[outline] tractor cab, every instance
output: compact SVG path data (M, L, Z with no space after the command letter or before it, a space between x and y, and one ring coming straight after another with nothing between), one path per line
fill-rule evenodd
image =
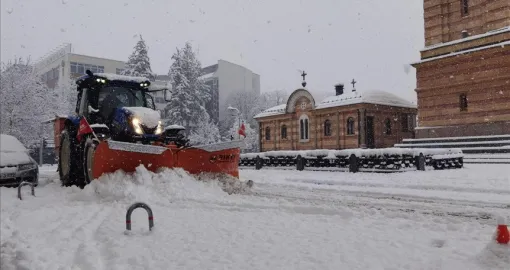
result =
M143 141L148 142L156 140L163 132L161 124L159 112L156 110L153 98L149 93L150 82L147 78L141 77L133 77L114 74L102 73L93 73L87 70L87 74L79 78L76 83L77 84L78 98L76 106L76 113L81 116L85 117L95 132L107 137L111 137L115 140L124 141Z

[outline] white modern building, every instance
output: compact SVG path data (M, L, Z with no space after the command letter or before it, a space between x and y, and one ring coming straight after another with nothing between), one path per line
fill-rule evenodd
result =
M228 117L229 113L227 107L229 106L228 101L231 96L240 92L255 92L257 95L260 94L260 75L255 73L245 67L223 60L219 60L217 64L212 65L202 68L202 77L211 90L212 98L211 102L206 106L209 113L216 123Z
M102 58L91 56L73 53L71 44L66 43L50 52L36 61L34 68L35 71L50 88L56 87L59 80L63 78L71 79L75 79L85 74L85 70L90 70L95 73L110 73L119 74L125 69L126 65L124 61ZM153 94L157 109L161 110L165 107L166 103L164 100L162 92L157 92ZM163 75L157 77L153 83L159 85L165 85L169 76Z

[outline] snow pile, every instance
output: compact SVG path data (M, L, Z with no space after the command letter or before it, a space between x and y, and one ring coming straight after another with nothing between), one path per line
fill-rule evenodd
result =
M240 182L238 178L210 175L203 175L195 176L191 175L182 169L163 169L156 173L149 171L142 165L139 165L134 173L128 174L120 170L110 174L105 174L85 187L83 192L79 191L74 194L78 200L85 201L118 202L130 202L140 201L152 204L167 205L176 201L189 200L195 201L200 200L216 200L219 198L227 199L228 194L238 193L246 191L246 184Z
M140 123L150 128L153 128L158 126L160 119L160 114L156 111L149 108L143 107L124 107L124 109L132 113L136 117L140 120Z
M182 169L164 169L157 173L149 172L142 164L136 168L136 172L129 174L119 170L111 174L105 174L85 187L83 191L76 194L78 199L82 200L103 201L109 202L120 201L127 202L142 201L148 203L167 205L177 200L187 200L210 199L228 195L220 189L217 182L212 182L206 183L200 182Z

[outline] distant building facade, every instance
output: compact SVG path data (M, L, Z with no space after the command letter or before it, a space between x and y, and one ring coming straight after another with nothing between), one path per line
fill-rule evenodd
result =
M253 92L260 95L260 75L253 72L245 67L223 60L219 60L217 64L212 65L203 68L201 77L210 88L212 99L206 106L208 112L216 123L228 117L227 107L229 106L228 101L231 96L237 93L244 92Z
M50 88L55 88L60 79L76 79L85 74L85 70L90 70L94 73L108 73L121 74L126 67L126 63L122 61L72 53L72 45L68 43L61 46L44 56L35 63L34 68L35 72L40 76L42 81ZM164 113L163 109L166 105L162 92L151 93L154 99L156 107L160 112ZM169 80L168 75L158 75L152 83L154 84L165 85Z
M413 138L417 110L416 105L393 94L383 91L365 91L361 92L356 90L345 92L343 84L337 84L335 88L335 95L328 97L317 104L310 92L303 88L295 90L289 97L286 103L268 109L255 116L259 124L260 151L287 150L334 149L369 148L377 148L390 147L406 138Z
M475 136L510 134L510 0L452 0L446 1L424 0L425 47L421 52L421 61L413 64L416 69L418 109L418 119L417 138L429 138Z

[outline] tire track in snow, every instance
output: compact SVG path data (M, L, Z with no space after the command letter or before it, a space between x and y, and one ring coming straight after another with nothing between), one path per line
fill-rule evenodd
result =
M81 242L75 252L74 260L74 264L81 267L81 269L113 269L108 266L106 266L103 257L102 241L97 236L98 232L113 210L112 208L108 207L109 209L105 211L107 207L106 205L102 205L97 211L94 211L84 223L74 231L75 235L82 237Z
M342 206L352 208L369 208L379 210L385 210L395 212L414 213L444 217L447 216L455 218L467 219L471 220L475 219L482 223L492 224L496 219L494 214L503 214L508 212L510 205L494 203L436 198L431 198L409 195L401 195L372 192L346 191L334 189L326 189L307 187L302 187L289 185L281 186L273 184L256 184L256 188L253 191L253 195L259 197L278 199L285 199L291 202L333 206Z

